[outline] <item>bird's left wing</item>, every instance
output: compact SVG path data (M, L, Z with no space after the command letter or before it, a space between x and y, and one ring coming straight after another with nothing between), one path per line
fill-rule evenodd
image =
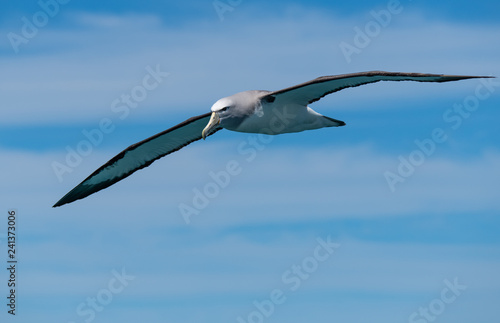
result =
M310 81L287 88L269 93L262 98L265 100L272 101L277 100L284 102L293 102L305 105L312 103L319 100L326 95L339 91L343 89L381 81L407 81L430 82L443 82L454 81L473 78L490 78L487 76L466 76L416 73L406 73L375 71L367 72L330 76L323 76Z
M211 117L211 113L207 113L189 119L173 127L144 140L130 146L114 157L94 172L57 202L53 207L60 206L85 197L110 186L128 176L138 170L148 166L156 160L164 156L176 151L193 142L202 138L202 131ZM207 135L210 135L221 129L219 126Z

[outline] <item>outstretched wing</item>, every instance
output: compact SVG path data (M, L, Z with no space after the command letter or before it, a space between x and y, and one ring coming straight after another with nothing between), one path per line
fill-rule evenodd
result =
M462 76L434 74L408 73L404 73L377 71L366 72L331 76L323 76L310 81L287 88L269 93L263 99L271 101L277 100L283 102L293 102L305 105L310 104L329 94L339 91L343 89L381 81L407 81L430 82L443 82L454 81L473 78L485 78L485 76Z
M193 142L202 138L202 131L210 119L211 113L207 113L202 115L191 118L173 127L144 140L130 146L114 157L94 172L57 202L53 207L60 206L88 196L96 192L106 188L127 177L138 170L148 166L156 160L160 158L176 151ZM220 127L213 130L210 135L221 129Z

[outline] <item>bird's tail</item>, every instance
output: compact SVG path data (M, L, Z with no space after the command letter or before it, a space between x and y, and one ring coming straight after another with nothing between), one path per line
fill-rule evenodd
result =
M327 125L325 126L330 127L334 127L345 126L346 124L346 123L340 120L339 120L332 118L324 116L323 117L328 120Z

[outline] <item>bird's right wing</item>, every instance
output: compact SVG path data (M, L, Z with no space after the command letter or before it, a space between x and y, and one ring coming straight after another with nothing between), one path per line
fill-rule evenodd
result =
M207 113L189 119L175 126L142 141L132 145L121 152L99 168L57 202L53 207L60 206L88 196L96 192L106 188L119 181L127 177L138 170L148 166L156 160L164 156L174 152L193 142L202 139L202 131L211 117L211 113ZM222 128L220 126L207 135L211 135Z
M406 81L429 82L445 82L476 78L491 78L488 76L469 76L451 75L433 74L411 73L388 72L382 71L367 72L328 76L323 76L310 81L287 88L269 93L262 97L264 100L271 101L278 100L282 102L294 102L305 106L319 100L323 97L327 95L341 90L347 88L360 86L366 84L375 83L381 81Z

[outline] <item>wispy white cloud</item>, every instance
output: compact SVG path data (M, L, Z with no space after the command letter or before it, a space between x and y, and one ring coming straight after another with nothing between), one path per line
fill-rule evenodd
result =
M308 149L304 147L289 149L284 149L273 146L259 153L255 161L248 163L243 156L228 154L226 145L223 152L213 148L210 153L218 157L210 170L218 172L224 169L225 164L219 160L237 160L242 169L241 174L233 177L227 189L221 189L220 196L212 200L199 216L193 216L192 220L203 225L209 225L214 223L225 224L244 221L249 223L274 221L295 221L305 218L356 217L398 215L435 212L440 213L497 211L500 207L494 193L499 174L495 166L500 157L497 152L487 153L483 156L465 161L446 158L431 158L415 171L414 175L403 183L400 183L396 192L392 193L384 176L384 172L398 166L397 156L381 155L366 147L360 147L330 151L323 149ZM213 182L207 170L198 171L194 170L189 172L189 177L203 179L192 186L202 191L206 183ZM195 195L192 190L182 192L179 197L187 205L193 205L192 199ZM249 215L243 219L227 214L238 214L243 204ZM211 164L209 154L194 159Z
M183 316L187 321L196 320L184 311L169 310L173 307L207 308L203 315L208 318L231 314L233 319L253 310L253 302L267 299L271 291L277 288L286 292L287 301L276 309L276 317L287 316L294 312L293 303L305 310L315 306L309 303L324 304L323 314L334 317L355 318L360 302L367 307L378 305L379 309L373 313L373 320L398 321L401 315L406 319L414 311L440 296L444 280L457 280L468 288L457 309L467 315L472 311L479 318L492 312L480 310L494 305L498 300L494 291L498 289L496 275L499 265L498 260L482 256L491 254L496 247L484 245L456 246L429 244L398 245L340 239L338 250L300 285L296 291L290 292L290 284L283 282L282 276L285 271L298 264L311 254L316 243L314 234L281 238L262 244L243 240L237 236L215 241L174 239L157 232L157 235L133 235L120 241L129 239L134 248L127 248L127 257L123 257L110 250L100 250L110 258L105 265L99 262L87 263L79 273L77 282L72 276L40 270L27 270L23 279L32 287L23 297L30 299L45 295L43 299L37 300L42 304L49 304L64 293L64 314L75 316L73 309L88 297L93 297L107 282L112 265L124 265L128 273L136 277L129 287L114 300L107 310L120 310L126 307L131 315L138 315L150 309L145 303L154 304L161 301L165 315ZM26 248L26 258L40 263L45 262L67 267L63 257L65 248L59 245ZM215 306L209 306L214 297L225 304L223 310ZM73 247L73 253L87 252L89 246ZM387 302L399 304L398 310L391 310ZM345 305L336 309L325 305L340 303ZM454 316L454 311L446 312L444 317ZM54 280L62 283L55 286L51 284ZM146 254L143 245L149 246ZM144 256L154 254L154 258ZM51 247L50 251L42 247Z
M224 171L228 162L232 160L241 168L241 173L231 177L227 187L220 188L216 196L207 198L208 202L192 220L195 225L223 226L239 223L293 222L302 219L321 219L333 217L365 217L424 213L485 212L498 211L500 207L495 194L499 175L496 165L500 162L500 154L495 150L486 151L483 155L464 160L445 157L428 158L405 182L397 184L397 189L393 194L384 176L385 171L397 169L399 161L397 156L383 155L368 147L338 148L332 151L313 147L285 148L270 144L262 151L256 152L255 160L248 161L249 154L242 154L237 150L241 142L233 141L220 141L210 138L209 142L200 142L160 160L110 188L66 207L50 211L61 214L77 212L89 208L106 212L123 208L138 211L146 207L153 213L155 221L185 225L178 207L182 203L193 207L194 190L204 191L208 183L215 182L210 174ZM64 154L52 154L40 155L28 153L2 152L8 162L5 167L13 171L4 174L4 181L12 185L2 187L2 194L14 204L23 205L28 200L35 202L33 211L39 208L49 211L48 207L61 196L116 153L97 150L70 173L65 174L63 182L59 182L51 166L53 161L64 160ZM107 216L99 221L117 221L120 216ZM246 216L241 216L241 209L244 205ZM86 216L102 218L100 213ZM131 197L123 199L124 195Z
M137 279L99 315L99 319L117 315L112 313L125 311L130 318L148 314L148 304L163 303L163 307L154 311L175 319L197 320L177 308L203 309L206 317L226 317L232 320L253 310L253 302L264 300L275 287L287 291L290 286L282 282L283 272L310 255L318 233L313 230L275 233L266 242L231 232L231 228L243 228L255 224L289 224L338 218L380 217L432 213L464 213L497 212L499 207L495 194L499 175L497 170L500 154L495 150L486 151L482 156L463 161L444 156L430 159L393 195L381 174L397 162L393 157L376 152L369 146L321 149L304 145L292 149L281 146L279 141L289 139L277 137L249 163L236 149L246 133L229 140L210 138L161 160L112 187L83 200L57 209L49 208L54 201L116 152L98 149L59 184L50 167L52 161L63 157L62 153L35 153L3 150L4 166L1 195L22 214L20 227L24 272L23 283L31 287L23 292L23 301L46 305L39 315L67 320L81 319L76 313L77 306L106 286L111 270L124 268ZM481 308L495 304L495 277L499 264L494 255L496 246L484 244L454 245L415 242L399 244L356 241L342 236L333 239L341 244L340 249L294 292L287 293L287 302L276 309L276 317L286 320L318 306L342 302L344 306L323 313L346 320L356 320L357 306L374 307L374 317L398 322L439 296L444 280L457 278L473 292L460 299L462 315L490 315ZM178 203L191 200L193 187L203 187L210 179L209 172L222 170L230 159L238 161L244 170L187 226L178 212ZM223 312L208 303L215 297L225 304ZM51 311L56 301L64 309L57 313ZM453 317L455 312L448 309L443 317ZM397 311L389 310L396 300L399 305Z
M172 75L161 88L153 93L141 106L148 107L147 117L182 111L204 112L220 97L243 90L256 88L271 89L284 87L322 75L377 69L468 74L496 74L500 69L496 58L500 50L497 43L498 31L490 25L464 25L453 23L445 24L422 19L396 20L384 29L350 64L346 63L338 44L354 37L353 27L365 24L364 17L354 19L328 16L312 11L302 19L286 16L264 20L257 26L249 16L229 27L217 21L178 27L164 26L156 16L108 16L82 12L70 14L82 27L75 30L49 29L39 35L40 41L30 45L29 53L42 50L36 57L30 55L16 55L5 57L0 64L3 72L0 81L5 109L2 123L48 123L75 122L94 119L99 115L109 115L112 100L138 83L146 66L159 64ZM418 98L420 94L412 93L417 85L400 87L397 94L388 87L357 89L359 102L366 103L378 90L384 95ZM467 84L454 84L453 87L425 88L426 95L441 96L467 88ZM340 103L352 101L352 92L347 98L339 94ZM42 44L52 44L53 50L45 51Z
M71 23L79 26L80 27L88 27L110 29L131 29L133 26L133 30L146 30L150 31L161 27L161 20L158 16L152 15L147 15L143 14L141 15L127 14L123 15L117 14L100 14L84 11L79 12L69 12L67 16L70 18Z

